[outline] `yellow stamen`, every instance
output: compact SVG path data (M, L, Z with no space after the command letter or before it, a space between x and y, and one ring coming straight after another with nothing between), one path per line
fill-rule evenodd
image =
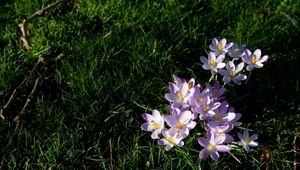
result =
M200 103L201 102L204 102L204 98L200 97L202 98L199 98Z
M161 124L157 122L151 122L151 127L154 129L159 129L161 126Z
M234 54L237 55L238 55L239 51L240 50L236 48L235 50L234 48Z
M209 111L209 106L204 106L206 107L202 110L205 112Z
M216 98L218 96L219 90L214 90L213 94Z
M180 92L177 93L177 98L179 98L181 100L184 98L182 93Z
M221 51L223 47L222 43L219 43L217 46L218 51Z
M254 64L257 60L255 55L253 55L251 59L251 62Z
M188 82L188 89L192 88L191 87L190 82Z
M168 142L169 141L170 143L174 143L174 138L171 136L170 136L166 138Z
M218 135L221 135L225 133L221 131L220 131L215 133Z
M221 121L222 120L222 116L220 114L216 114L212 117L217 121Z
M215 144L211 144L207 147L208 148L206 149L211 151L212 150L216 150L217 148Z
M251 142L251 139L248 137L247 136L244 140L244 142L248 144L249 143Z
M184 123L182 121L178 121L177 126L177 128L182 129L184 127Z
M175 80L172 82L175 84L177 84L177 81Z
M211 66L215 66L216 65L216 61L214 60L210 60L210 64Z
M231 72L230 73L230 77L234 77L238 74L237 73L233 71Z

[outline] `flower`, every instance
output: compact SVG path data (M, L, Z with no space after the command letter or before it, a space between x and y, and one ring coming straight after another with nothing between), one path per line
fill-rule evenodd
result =
M253 54L252 54L250 50L246 49L245 51L245 55L243 57L242 55L242 60L247 64L248 64L246 68L249 71L251 71L256 68L260 68L264 66L263 65L262 63L266 61L268 58L267 54L266 56L265 54L261 59L261 50L259 49L255 50Z
M234 141L233 137L231 135L227 134L227 133L231 131L234 127L232 124L227 124L220 126L218 125L214 125L208 124L205 126L205 130L210 133L214 135L215 137L224 136L225 138L224 142L230 143Z
M240 85L242 81L246 79L247 77L247 76L243 74L239 74L239 72L243 69L244 65L244 64L242 61L241 63L237 65L237 68L232 61L228 61L226 65L226 69L228 70L222 69L221 68L220 73L223 77L223 81L224 83L228 83L232 81L237 84Z
M152 111L152 115L146 113L142 115L143 117L147 122L141 125L141 129L145 131L149 131L153 132L151 136L152 139L159 139L159 136L157 135L161 134L163 129L164 129L164 120L160 113L156 110L155 109Z
M203 69L207 70L211 70L212 74L214 74L218 73L218 69L224 68L226 65L226 64L222 62L224 60L225 56L224 54L220 54L217 58L216 56L213 52L209 52L208 57L209 58L207 58L203 56L200 57L200 59L203 63L202 68L203 66Z
M164 130L162 133L164 137L165 138L163 138L159 140L158 139L158 144L160 145L164 145L166 146L165 150L168 151L175 145L181 147L184 145L184 142L182 141L183 137L177 132L173 130Z
M196 122L192 120L193 116L191 112L192 111L185 110L187 111L183 111L178 114L178 110L176 113L177 114L168 115L164 115L163 117L166 122L171 129L177 132L185 138L185 137L189 135L189 130L194 128L196 126Z
M221 104L220 102L215 102L207 95L203 98L198 99L200 100L196 100L196 107L194 108L194 112L197 112L195 113L200 114L199 116L200 120L205 120L209 118L210 117L215 115L215 111L214 110L218 108Z
M226 44L227 40L224 38L219 41L215 38L212 39L212 44L209 45L209 47L216 55L224 53L227 53L229 48L234 44L232 43Z
M239 47L237 44L238 43L233 43L233 44L229 50L228 53L229 56L235 59L237 59L241 56L243 55L246 45L244 45L244 44Z
M224 135L217 136L213 136L215 135L209 133L207 137L208 138L200 137L198 139L198 143L203 147L205 147L200 151L199 156L200 158L204 158L210 155L210 157L214 160L218 160L219 158L219 153L217 152L228 152L230 151L230 147L223 145L223 143L225 140L226 139Z
M165 97L168 101L172 103L171 108L173 109L181 107L181 108L185 108L189 107L188 102L189 100L192 96L194 92L194 88L195 80L192 78L191 80L187 82L184 79L183 81L179 83L175 78L175 82L178 82L173 84L171 83L169 83L170 93L167 93L166 92Z
M238 136L241 141L238 142L238 143L239 146L243 146L246 151L248 152L250 151L250 147L248 146L255 147L259 144L255 141L253 141L257 139L258 135L256 134L253 135L249 137L249 132L248 130L244 130L242 135L239 131L238 134Z

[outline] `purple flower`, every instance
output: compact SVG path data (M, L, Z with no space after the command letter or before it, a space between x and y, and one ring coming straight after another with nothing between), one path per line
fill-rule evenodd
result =
M213 111L219 107L221 103L220 102L216 102L212 101L208 95L203 98L201 98L195 102L197 102L195 109L194 108L194 112L195 112L201 115L199 115L200 120L205 120L209 118L210 117L215 115L215 111Z
M246 80L247 76L243 74L239 74L239 72L243 69L244 65L244 64L242 61L241 63L237 65L237 68L232 61L228 61L226 65L226 69L228 70L222 69L221 68L220 73L223 77L223 82L227 84L228 83L232 81L237 84L240 85L242 81Z
M219 153L217 152L228 152L230 151L230 147L223 145L223 143L225 140L225 136L215 136L211 134L208 134L207 138L201 137L198 138L198 143L203 147L205 147L200 151L199 156L200 158L204 158L210 155L210 157L214 160L218 160L219 158Z
M242 56L245 50L246 45L244 45L244 44L239 47L237 44L238 43L233 43L232 47L230 48L228 52L229 56L235 59L237 59L241 56Z
M149 131L153 132L151 136L152 139L159 139L159 137L158 135L162 133L162 131L164 128L164 120L160 113L156 110L155 109L152 111L152 115L146 113L142 115L143 117L147 122L141 125L141 129L145 131Z
M171 92L165 94L165 98L170 102L172 103L171 107L172 109L182 107L182 108L186 108L189 107L188 103L189 99L193 96L194 90L194 85L195 81L196 80L192 79L188 82L187 82L184 80L178 79L180 80L176 80L176 82L181 81L180 83L169 83L169 87Z
M167 123L169 127L171 127L172 132L177 132L185 138L185 137L189 135L189 131L195 127L196 126L196 122L192 119L193 117L191 112L187 110L188 111L183 111L179 113L178 114L178 109L176 114L168 115L164 115L163 117L166 122Z
M208 57L209 58L207 58L203 56L200 57L201 62L202 60L203 66L202 64L203 69L207 70L211 70L211 73L214 74L218 73L218 69L224 68L226 64L222 62L225 58L225 55L224 54L220 54L217 58L216 56L213 52L209 52Z
M263 67L263 62L265 62L268 58L268 56L266 55L261 58L261 50L259 49L255 50L253 54L252 54L250 50L246 49L245 51L245 55L241 57L243 58L242 59L247 65L246 69L249 71L251 71L255 69L255 68L259 68Z
M205 126L205 130L209 133L213 134L216 137L224 136L225 138L224 142L230 143L234 141L233 137L231 135L227 134L227 133L231 131L234 127L232 124L226 124L221 126L217 125L212 125L208 124Z
M210 84L207 83L206 86L206 88L204 88L210 92L210 95L209 95L213 100L214 101L220 101L224 99L224 96L221 96L225 93L226 89L222 87L221 86L219 82L217 80L212 88L210 85Z
M233 43L226 44L227 42L228 41L224 38L219 41L215 38L212 39L212 44L209 45L209 47L216 55L224 53L227 53L229 49L233 44Z
M242 135L239 131L238 134L238 136L241 141L238 142L238 143L239 146L243 146L246 151L248 152L250 151L250 147L248 146L255 147L259 144L255 141L253 141L257 139L258 135L256 134L253 135L249 137L249 132L248 130L244 130Z
M160 145L164 145L166 146L165 150L168 151L175 145L176 146L182 147L184 144L184 142L182 140L183 138L179 133L172 130L164 130L162 134L163 134L164 138L163 138L159 140L158 139L158 144Z
M215 111L215 115L209 118L212 120L207 123L211 125L209 126L220 126L225 124L228 120L226 117L228 116L228 113L227 113L229 106L227 101L223 101L223 103L222 101L220 107L218 107Z

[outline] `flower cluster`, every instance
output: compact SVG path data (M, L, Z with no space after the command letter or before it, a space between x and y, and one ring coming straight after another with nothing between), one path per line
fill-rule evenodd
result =
M222 81L226 84L232 81L236 84L241 85L242 81L247 80L247 75L243 74L245 65L247 71L251 71L257 68L263 67L263 63L268 59L267 55L262 56L260 49L256 49L253 53L248 49L246 49L246 45L242 45L240 46L236 43L232 42L227 44L227 40L224 38L219 41L215 38L212 39L212 44L209 45L209 47L212 51L208 53L208 57L201 56L200 59L203 64L203 69L208 70L214 75L218 73L222 75L223 77ZM227 54L229 56L227 60L225 58ZM235 63L240 62L236 65Z
M246 129L243 133L238 132L237 136L239 137L240 141L234 143L234 138L229 133L236 127L242 124L238 121L241 117L241 113L236 113L233 107L230 107L224 95L225 89L217 80L212 87L208 82L203 89L200 84L196 84L194 77L188 81L173 74L173 82L169 82L169 93L164 94L167 101L171 104L168 106L170 114L162 114L157 110L153 110L152 114L144 113L143 118L147 121L140 126L142 130L152 132L151 139L158 139L158 144L164 146L167 151L176 146L180 147L184 146L184 139L188 137L191 131L196 127L197 123L201 121L204 126L205 136L198 137L198 143L203 147L198 156L202 158L209 156L214 160L219 160L219 152L229 152L232 148L227 144L243 146L246 151L251 151L249 146L254 147L259 144L255 141L257 138L257 133L249 137L249 133ZM246 70L250 71L256 68L260 68L264 65L261 63L267 60L268 56L264 56L260 59L261 53L258 48L253 54L247 49L245 49L245 45L239 46L235 43L226 44L226 39L222 39L219 43L218 39L213 38L213 43L208 47L213 51L208 53L208 58L200 57L203 64L203 68L211 71L213 75L220 73L223 77L223 82L226 84L231 81L241 85L241 81L245 80L247 76L241 73L246 63ZM227 53L233 59L226 62L223 62ZM238 60L242 58L242 62L235 66L234 62Z

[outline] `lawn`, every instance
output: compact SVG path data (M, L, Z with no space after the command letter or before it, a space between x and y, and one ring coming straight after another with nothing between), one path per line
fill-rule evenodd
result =
M27 50L21 38L20 24L34 13L56 0L1 0L0 5L0 106L4 119L0 119L0 169L292 169L300 166L300 93L299 89L300 71L300 0L263 0L259 1L237 0L186 0L66 0L56 5L28 23L28 40L33 48ZM199 134L203 135L203 128L198 124L185 141L185 147L175 147L168 151L150 138L151 133L142 131L140 127L145 121L142 117L142 113L151 113L154 108L167 114L169 102L163 97L168 91L168 82L172 82L172 75L175 74L186 79L195 78L197 83L204 85L210 77L209 71L203 70L199 56L207 56L212 37L242 44L247 44L247 48L253 50L258 48L269 57L263 68L253 71L247 82L240 85L226 85L227 91L225 95L236 111L242 114L242 126L233 130L232 135L236 138L236 132L245 128L258 135L259 146L247 152L241 148L234 148L230 153L222 154L219 162L209 158L199 159L199 152L202 148L197 141ZM56 60L56 56L63 56Z

